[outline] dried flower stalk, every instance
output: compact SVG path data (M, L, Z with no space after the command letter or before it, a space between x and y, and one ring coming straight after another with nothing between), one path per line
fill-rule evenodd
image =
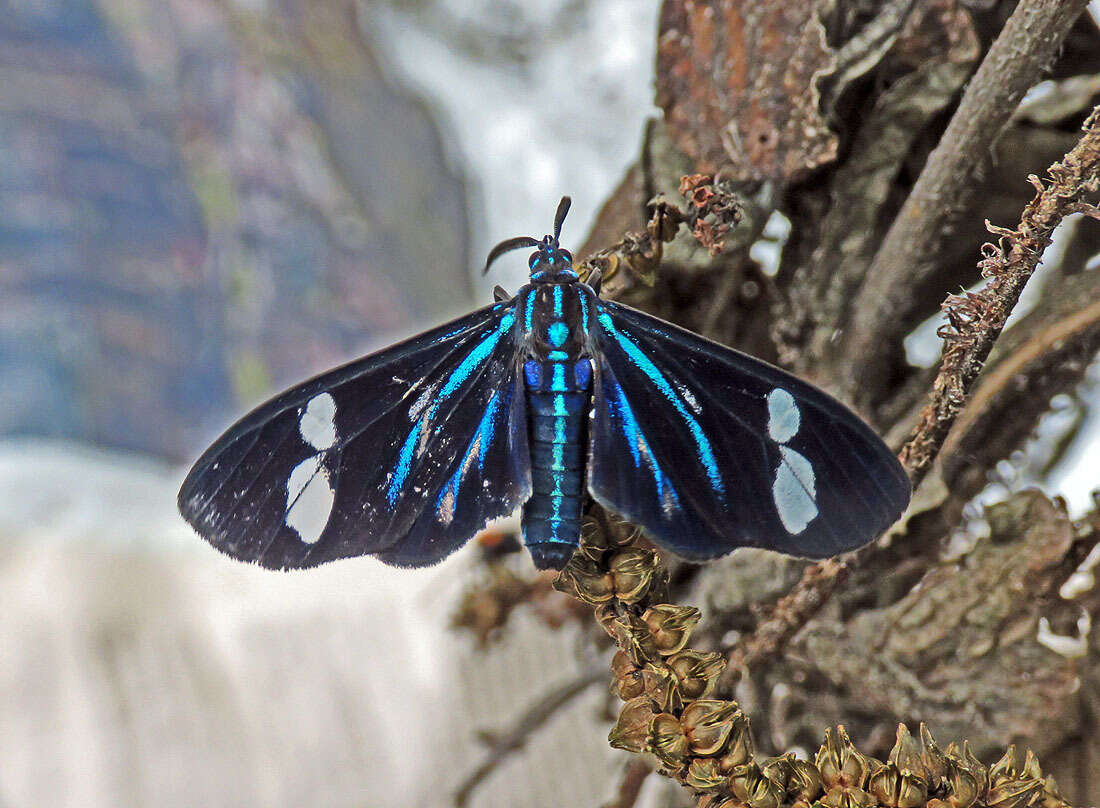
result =
M679 782L697 797L699 808L872 808L1057 808L1068 807L1052 777L1044 777L1034 753L1027 751L1022 760L1012 746L992 768L979 763L966 744L941 751L922 723L919 744L904 725L898 725L895 745L884 762L858 751L841 725L825 731L825 740L812 761L797 760L791 752L771 759L755 755L749 720L735 701L708 697L727 664L718 653L690 648L690 636L701 615L696 608L667 603L667 575L654 551L631 546L636 532L623 523L603 516L586 519L580 549L553 585L595 608L596 619L619 648L611 663L612 689L625 702L608 739L613 747L655 758L659 772Z

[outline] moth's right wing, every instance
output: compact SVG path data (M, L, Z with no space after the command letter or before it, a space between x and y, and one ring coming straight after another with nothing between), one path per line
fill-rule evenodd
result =
M529 497L531 488L522 379L519 375L514 300L490 306L380 352L321 375L279 395L234 424L196 461L177 498L181 513L202 537L233 557L273 568L309 567L342 557L372 554L393 565L420 566L435 563L462 545L490 520L510 514Z

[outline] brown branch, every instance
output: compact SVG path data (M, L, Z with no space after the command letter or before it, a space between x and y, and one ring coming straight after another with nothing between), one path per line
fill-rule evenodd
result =
M613 801L605 804L602 808L634 808L641 791L642 787L653 769L643 758L633 758L627 764L617 788Z
M484 761L464 779L454 793L454 805L460 808L467 805L472 792L509 756L523 747L531 735L542 726L564 706L603 678L602 671L592 670L584 673L547 693L515 721L514 726L502 734L490 736L490 750Z
M727 657L730 671L737 675L777 655L796 632L814 616L840 583L847 577L848 567L841 561L830 559L807 568L800 583L774 605L768 619L761 621L753 633L745 637Z
M1001 245L986 244L983 250L985 257L979 265L989 284L979 292L949 297L942 306L950 323L941 330L945 345L940 371L933 385L932 400L923 412L921 422L899 454L915 485L923 478L961 411L983 365L1026 284L1038 265L1056 227L1069 214L1082 211L1082 198L1086 192L1096 191L1100 180L1100 110L1099 106L1084 125L1085 134L1062 161L1051 166L1047 183L1031 176L1037 194L1023 212L1019 226L1013 231L990 227L991 232L1001 236Z
M854 305L844 356L860 358L847 364L841 390L857 400L861 393L861 380L883 374L890 357L881 346L900 346L906 314L915 292L934 270L939 246L973 201L976 179L988 164L992 146L1023 96L1053 60L1073 23L1087 6L1087 0L1021 0L973 77L937 148L933 152L874 259Z
M986 245L986 257L979 266L990 282L982 291L962 296L950 296L943 305L951 323L941 331L946 344L940 371L933 387L933 397L922 416L922 420L903 449L900 456L916 487L928 470L960 412L984 362L1025 286L1038 264L1056 226L1070 213L1086 210L1081 197L1088 191L1096 191L1100 178L1100 111L1098 107L1086 122L1084 136L1066 156L1048 169L1050 180L1044 184L1034 177L1030 178L1038 192L1025 209L1016 230L993 229L1008 246ZM835 588L837 559L809 566L798 584L728 655L733 667L746 667L776 655L791 637L816 613ZM850 556L849 565L863 564L879 550L875 544Z

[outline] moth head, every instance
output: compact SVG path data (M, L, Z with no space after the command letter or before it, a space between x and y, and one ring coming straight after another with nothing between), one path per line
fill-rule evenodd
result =
M544 282L549 283L574 281L579 278L573 267L573 258L570 252L559 245L559 238L562 225L571 203L569 196L563 196L559 203L555 217L553 233L545 236L540 240L527 236L512 238L498 244L490 251L483 272L487 273L491 264L501 255L510 251L527 247L536 248L529 258L530 277L532 282Z
M529 258L530 277L533 282L552 282L566 280L577 280L578 277L572 266L572 256L570 252L560 247L556 236L547 235L538 244L538 248Z

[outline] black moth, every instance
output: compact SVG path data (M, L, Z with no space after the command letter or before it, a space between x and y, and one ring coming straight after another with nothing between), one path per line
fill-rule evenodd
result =
M629 307L599 298L599 276L582 283L557 239L569 204L567 196L558 207L553 236L510 239L491 251L487 264L507 250L532 247L530 282L513 297L497 289L497 303L297 385L257 408L227 430L197 461L179 492L179 511L204 539L233 557L276 569L311 567L333 559L368 554L400 567L430 565L450 555L490 521L522 508L523 538L538 568L561 568L577 546L586 496L641 526L656 543L691 561L715 558L743 545L823 558L864 545L892 525L909 502L910 484L895 456L861 420L836 400L784 371Z

